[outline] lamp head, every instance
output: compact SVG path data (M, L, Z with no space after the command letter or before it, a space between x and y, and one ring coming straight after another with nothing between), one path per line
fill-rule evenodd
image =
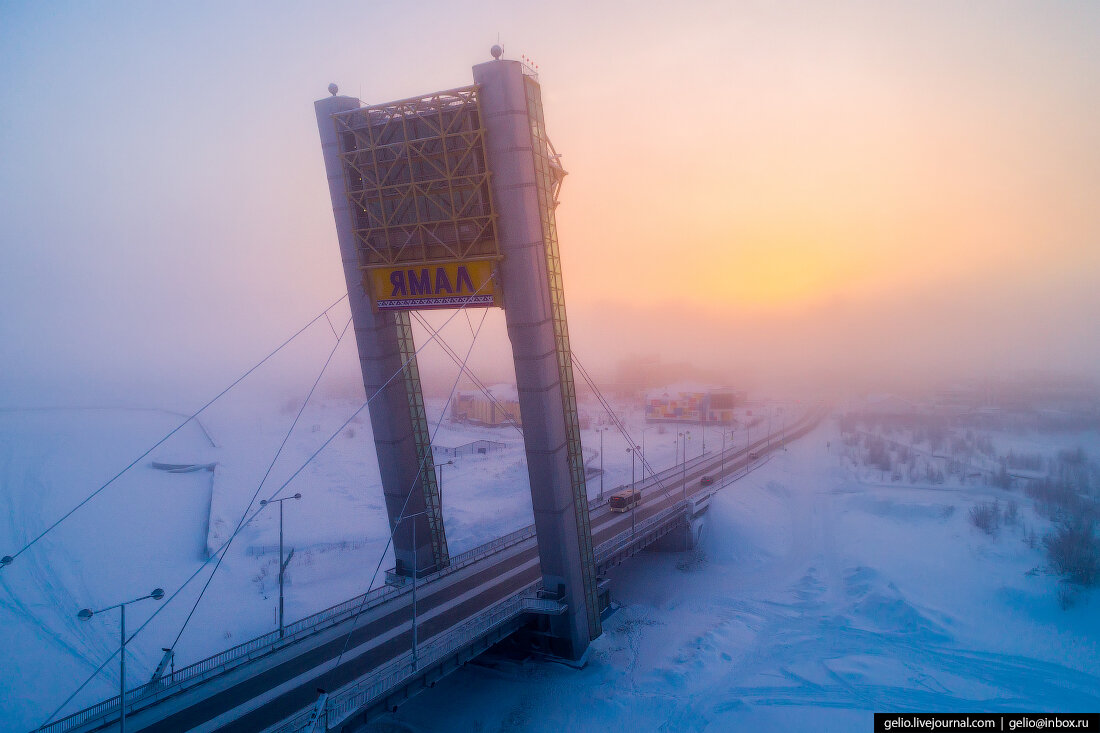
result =
M160 600L164 598L165 592L162 588L155 588L149 596L155 600Z
M80 620L85 621L91 619L94 614L92 610L88 608L84 608L78 612L77 616Z
M302 494L299 492L300 493L296 493L293 497L295 499L300 499L302 498Z

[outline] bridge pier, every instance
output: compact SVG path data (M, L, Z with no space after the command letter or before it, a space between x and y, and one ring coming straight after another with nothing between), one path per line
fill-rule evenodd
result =
M704 516L709 508L710 495L691 499L681 521L672 531L650 544L646 549L656 552L687 552L695 549L700 539L704 524Z
M703 516L692 519L686 517L673 530L650 545L647 549L654 552L687 552L695 549L700 538L703 526Z

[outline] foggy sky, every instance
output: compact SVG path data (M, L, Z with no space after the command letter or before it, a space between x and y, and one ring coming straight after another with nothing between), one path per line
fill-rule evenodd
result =
M991 2L696 3L690 4L505 3L127 4L3 3L0 7L0 405L107 401L125 394L204 394L226 383L341 294L343 282L312 104L332 81L370 104L471 83L470 66L486 60L499 32L507 57L530 56L540 65L549 132L568 172L558 217L573 342L586 364L606 375L622 356L645 353L719 367L745 383L941 379L1033 369L1093 373L1100 350L1100 43L1100 4ZM493 312L473 360L494 379L507 343L499 312ZM321 332L280 367L288 381L319 367L332 340ZM452 322L456 349L464 351L470 330L464 317ZM354 350L344 348L339 368L354 373Z

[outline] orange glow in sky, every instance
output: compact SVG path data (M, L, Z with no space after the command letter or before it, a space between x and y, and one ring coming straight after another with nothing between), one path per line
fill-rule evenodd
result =
M176 343L203 342L207 352L253 354L344 287L312 107L330 81L369 104L470 84L470 65L485 61L499 31L506 58L525 54L539 63L549 133L568 171L557 213L573 338L608 364L631 353L693 352L717 362L804 365L809 351L823 368L875 362L919 371L950 363L952 369L1023 368L1055 363L1088 371L1100 356L1095 327L1100 318L1100 59L1100 3L1082 0L1045 4L1019 0L645 3L629 6L566 0L552 4L347 4L321 12L303 7L167 6L53 13L36 5L8 5L0 13L0 67L7 101L0 186L8 254L0 281L0 312L36 312L39 320L7 319L2 342L35 346L12 349L30 374L32 353L59 364L72 352L119 370L146 349L154 360ZM81 120L77 135L57 112L61 99ZM75 186L58 217L58 180ZM705 356L698 340L726 345ZM127 344L100 355L101 343Z

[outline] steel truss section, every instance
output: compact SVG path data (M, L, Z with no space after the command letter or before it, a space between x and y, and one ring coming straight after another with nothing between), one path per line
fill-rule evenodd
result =
M364 268L475 259L496 259L500 257L484 144L484 130L477 86L470 86L380 105L363 107L334 116L350 206L354 216L354 233L359 245L360 266Z
M416 351L409 313L405 311L394 311L393 316L395 321L400 357L403 365L402 376L409 409L419 469L419 483L422 491L427 522L430 526L434 567L430 570L440 570L448 565L449 554L441 510L441 505L435 470L435 466L416 355Z

